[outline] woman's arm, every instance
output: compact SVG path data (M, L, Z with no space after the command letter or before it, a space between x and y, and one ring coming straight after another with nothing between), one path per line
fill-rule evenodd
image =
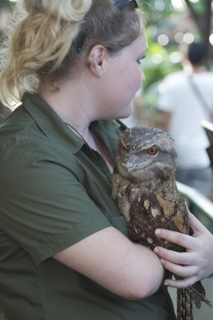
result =
M186 252L181 253L165 249L161 247L156 247L154 251L161 259L163 265L166 269L179 276L184 279L180 280L175 280L167 279L164 281L165 285L178 288L183 288L191 285L198 281L208 277L213 273L213 235L189 212L190 226L193 232L193 236L186 235L171 231L167 230L161 229L156 230L156 236L168 240L181 246L186 248Z
M158 257L152 251L141 245L133 243L115 228L109 227L93 234L85 239L54 255L55 259L69 267L88 277L110 291L127 299L137 299L144 298L153 294L159 287L163 281L164 273L164 269Z

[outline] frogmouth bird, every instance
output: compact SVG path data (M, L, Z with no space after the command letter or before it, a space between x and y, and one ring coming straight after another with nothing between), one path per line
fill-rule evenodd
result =
M165 248L181 252L185 249L175 244L156 237L154 233L157 228L163 228L172 230L187 234L191 233L189 225L188 210L183 197L180 193L176 185L175 175L177 155L174 140L166 132L156 128L146 127L135 127L127 129L120 134L119 139L120 147L115 162L114 171L112 177L112 196L125 218L130 237L135 241L147 246L152 250L157 246L161 246ZM177 289L177 320L193 320L192 300L199 309L202 301L206 303L211 307L211 303L205 298L205 290L200 282L196 282L193 286L182 289Z

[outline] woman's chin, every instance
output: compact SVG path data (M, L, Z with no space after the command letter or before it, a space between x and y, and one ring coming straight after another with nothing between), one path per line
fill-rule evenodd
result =
M124 114L119 118L124 119L125 119L131 116L132 114L133 108L132 107L128 109L130 110L126 110L125 114Z

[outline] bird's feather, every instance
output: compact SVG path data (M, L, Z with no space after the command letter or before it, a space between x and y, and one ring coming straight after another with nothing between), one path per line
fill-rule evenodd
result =
M188 210L183 197L178 190L176 185L175 176L177 154L174 141L166 132L156 128L144 127L135 127L127 129L120 134L120 147L115 162L114 170L112 178L112 196L125 218L129 234L133 240L149 247L153 250L157 246L162 246L168 249L175 250L180 252L184 251L184 248L162 239L157 238L154 233L157 228L163 228L181 232L185 234L190 234ZM193 320L192 305L193 300L199 309L202 301L206 302L211 307L211 303L205 298L205 290L200 281L188 289L177 289L177 320Z

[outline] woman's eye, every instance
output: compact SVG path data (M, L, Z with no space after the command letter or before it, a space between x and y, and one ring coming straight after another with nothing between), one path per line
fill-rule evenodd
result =
M148 154L152 155L156 155L158 153L158 149L156 148L149 148L147 151Z

